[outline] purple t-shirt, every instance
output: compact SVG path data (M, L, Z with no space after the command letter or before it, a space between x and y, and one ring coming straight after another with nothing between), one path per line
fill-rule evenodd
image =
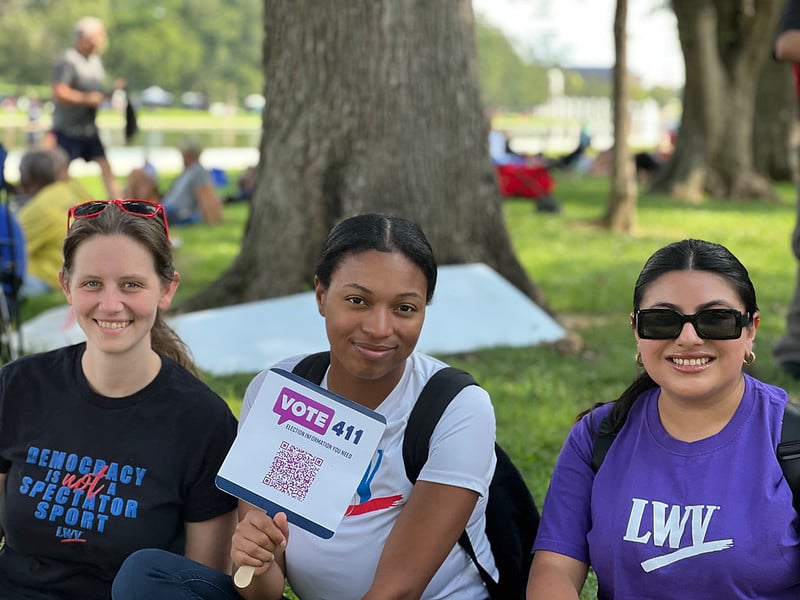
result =
M598 598L603 599L793 599L800 598L800 541L798 516L792 506L792 495L776 457L786 392L747 376L743 400L729 423L715 436L691 443L675 440L662 428L657 409L658 387L639 396L595 477L590 466L594 431L612 405L603 405L574 426L561 451L550 484L534 549L557 552L591 565L598 577Z

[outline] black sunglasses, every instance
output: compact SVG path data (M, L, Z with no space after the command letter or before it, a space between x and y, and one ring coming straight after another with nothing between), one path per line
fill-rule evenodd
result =
M166 233L169 238L167 218L165 210L162 204L146 200L139 200L133 199L123 200L113 199L115 200L102 201L98 200L85 202L74 206L69 209L67 217L67 230L68 232L73 220L82 219L90 219L96 217L100 214L111 204L117 206L125 213L144 218L151 218L160 217Z
M734 309L706 309L690 315L684 315L673 310L665 309L644 309L635 311L635 325L637 333L641 339L675 339L679 337L685 323L691 323L699 337L703 339L721 340L736 339L740 337L743 328L751 322L751 316Z

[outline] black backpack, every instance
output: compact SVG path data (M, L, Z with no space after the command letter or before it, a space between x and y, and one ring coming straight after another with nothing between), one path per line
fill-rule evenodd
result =
M800 515L800 408L796 405L787 401L784 411L781 434L781 440L776 449L777 457L793 495L793 506ZM608 415L602 419L595 435L592 459L592 469L596 474L599 469L616 436L624 423L624 420L617 429L612 428Z
M527 581L532 559L531 553L539 521L539 512L522 476L507 454L499 445L495 444L496 467L489 489L486 511L486 532L499 574L499 582L495 583L488 572L480 565L466 531L459 537L459 543L468 554L477 568L492 600L524 600ZM414 484L428 456L430 436L447 406L464 387L477 384L470 374L452 367L446 367L433 375L423 389L409 417L403 441L403 456L407 478ZM321 382L330 362L329 351L306 356L293 369L294 373L317 385Z

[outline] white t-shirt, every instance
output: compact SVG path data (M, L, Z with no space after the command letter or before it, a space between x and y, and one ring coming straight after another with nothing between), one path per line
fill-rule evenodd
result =
M371 464L346 514L333 537L325 540L290 524L289 543L286 550L287 577L293 590L303 600L351 600L362 597L371 585L384 543L413 488L406 476L402 453L402 443L408 417L423 387L435 372L447 365L425 354L413 353L407 361L403 375L397 385L376 410L386 418L387 426ZM485 509L489 486L495 467L495 418L488 392L477 386L468 386L462 390L445 411L431 436L429 456L417 479L466 488L478 492L481 496L466 526L480 564L496 578L497 573L485 529ZM424 591L422 600L485 600L487 593L476 568L464 550L457 543ZM263 381L263 371L250 384L245 394L240 422L244 422ZM303 356L294 356L273 366L290 371ZM327 389L327 373L320 386Z

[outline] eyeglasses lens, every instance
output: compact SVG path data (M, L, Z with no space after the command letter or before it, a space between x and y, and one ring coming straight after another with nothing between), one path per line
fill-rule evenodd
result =
M692 324L698 336L704 339L712 339L721 340L738 338L741 334L742 326L747 323L747 316L733 309L709 309L701 311L693 315L684 315L671 310L651 309L638 311L636 320L637 326L637 332L642 339L674 339L679 337L685 323L688 322Z
M84 218L97 215L105 209L108 204L107 202L97 201L92 202L87 202L73 207L72 212L72 216L76 218Z
M124 211L135 214L149 216L154 215L159 209L159 207L153 204L146 202L131 200L123 201L120 206Z
M723 339L739 337L741 330L740 320L741 314L736 311L731 312L727 311L708 310L702 311L696 315L695 324L704 337L712 339Z

